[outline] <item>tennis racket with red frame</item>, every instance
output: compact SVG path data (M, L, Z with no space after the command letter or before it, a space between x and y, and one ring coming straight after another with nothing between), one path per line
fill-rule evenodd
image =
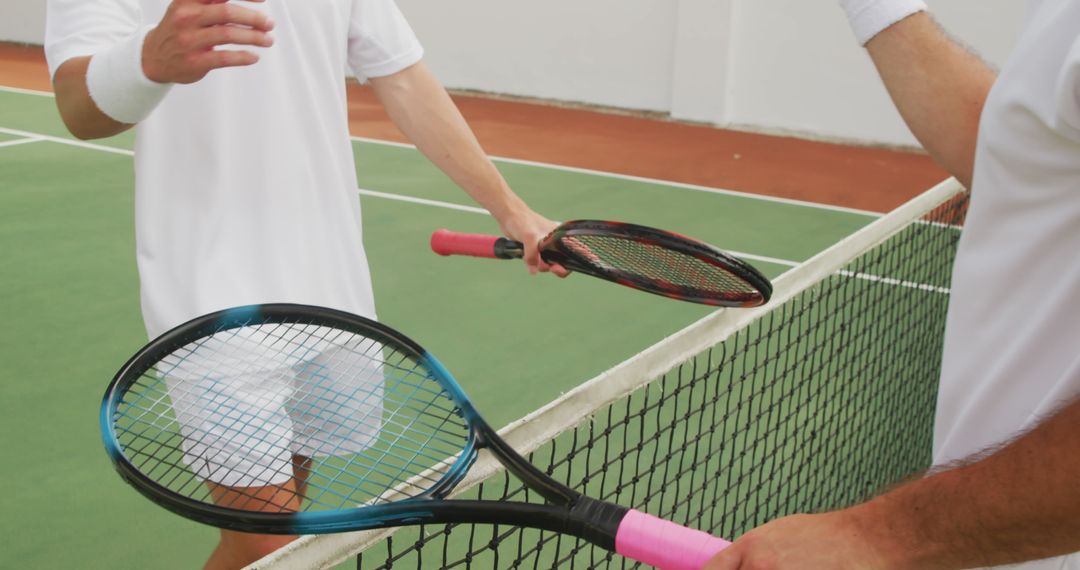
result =
M714 306L751 307L765 304L772 294L771 282L750 264L704 242L671 232L629 223L594 220L575 220L561 224L538 244L542 259L548 263L558 264L570 270L673 299ZM432 234L431 248L440 255L459 255L504 259L522 258L524 251L523 244L500 236L462 233L441 229Z

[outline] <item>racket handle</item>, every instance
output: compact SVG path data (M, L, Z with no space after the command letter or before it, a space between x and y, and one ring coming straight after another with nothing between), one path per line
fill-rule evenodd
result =
M455 255L460 255L489 258L510 259L520 258L523 254L523 245L519 242L492 235L458 233L443 228L433 233L431 239L431 247L434 252L442 256Z
M629 510L620 523L616 537L616 552L621 555L663 570L700 570L706 562L729 545L729 542L704 532L687 527L634 510Z

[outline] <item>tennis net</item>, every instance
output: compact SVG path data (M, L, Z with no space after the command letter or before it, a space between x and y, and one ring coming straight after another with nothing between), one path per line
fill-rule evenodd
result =
M584 493L730 538L783 515L832 509L855 503L929 466L933 418L952 263L967 205L967 195L956 181L947 181L876 221L835 246L776 279L773 300L761 309L718 311L500 431L509 443L559 480ZM630 568L635 564L572 537L517 527L460 524L427 526L304 538L250 568L327 568L355 555L358 569L450 568ZM458 497L540 502L492 459L483 455L461 486Z

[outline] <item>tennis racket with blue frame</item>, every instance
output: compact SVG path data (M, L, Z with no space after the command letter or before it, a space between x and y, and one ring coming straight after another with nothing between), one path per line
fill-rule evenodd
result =
M569 534L638 561L667 570L697 570L729 542L625 507L584 496L551 478L514 451L480 416L462 389L437 359L409 338L383 324L338 310L300 305L278 304L242 307L204 315L163 334L134 355L115 376L104 397L100 416L105 448L121 476L144 495L174 513L221 528L258 533L313 534L431 523L483 523L516 525ZM547 503L447 499L483 449L487 449L514 475Z

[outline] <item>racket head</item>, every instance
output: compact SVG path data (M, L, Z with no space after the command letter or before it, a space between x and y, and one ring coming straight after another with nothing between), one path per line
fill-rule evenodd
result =
M539 246L545 261L561 264L569 269L636 289L674 299L713 306L738 307L753 307L767 303L772 293L772 283L753 266L704 242L672 232L630 223L598 220L574 220L562 224L542 240Z
M139 351L118 372L103 397L100 420L105 447L118 473L146 497L175 513L213 526L251 532L298 534L346 531L424 522L433 516L423 505L444 497L461 481L476 458L483 434L491 432L445 367L413 340L378 322L335 310L301 305L279 304L242 307L201 316L164 334ZM305 500L299 501L292 485L291 455L312 457Z

